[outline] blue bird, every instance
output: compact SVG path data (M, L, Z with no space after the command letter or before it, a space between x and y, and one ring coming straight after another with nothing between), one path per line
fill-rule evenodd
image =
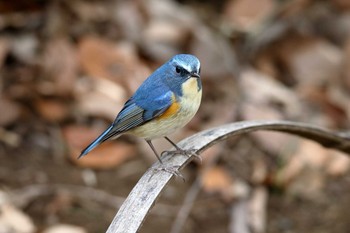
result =
M202 94L202 86L200 78L200 62L197 57L189 54L177 54L159 68L145 80L130 99L126 103L113 122L103 133L81 152L79 158L87 154L100 144L109 139L114 139L126 133L134 135L145 139L161 163L163 163L158 153L152 143L152 139L163 137L176 148L177 153L186 153L166 136L184 126L191 120L196 113L200 105Z

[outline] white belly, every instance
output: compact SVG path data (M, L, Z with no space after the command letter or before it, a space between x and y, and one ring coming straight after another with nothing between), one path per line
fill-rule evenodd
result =
M180 104L180 108L172 117L156 119L144 124L129 131L128 133L141 137L147 140L151 140L156 138L163 137L172 133L177 129L181 128L187 124L195 115L200 105L202 94L202 90L198 91L197 82L196 78L191 78L183 85L189 85L186 87L184 87L184 90L188 90L193 89L190 91L183 91L183 96L179 99Z

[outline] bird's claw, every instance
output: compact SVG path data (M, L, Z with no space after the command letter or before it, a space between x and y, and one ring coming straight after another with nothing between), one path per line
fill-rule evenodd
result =
M186 150L180 149L175 149L177 150L169 151L164 151L160 154L163 156L163 153L171 154L176 155L180 154L189 157L193 156L201 162L199 163L202 163L202 159L199 154L198 154L196 149L190 149Z
M177 177L180 177L185 183L185 179L184 177L179 171L180 166L175 166L167 167L164 166L160 167L152 168L156 171L164 171L169 173Z

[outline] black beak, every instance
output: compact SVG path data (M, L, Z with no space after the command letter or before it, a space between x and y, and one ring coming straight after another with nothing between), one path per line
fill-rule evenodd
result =
M200 75L197 73L196 72L192 72L191 75L191 77L200 78Z

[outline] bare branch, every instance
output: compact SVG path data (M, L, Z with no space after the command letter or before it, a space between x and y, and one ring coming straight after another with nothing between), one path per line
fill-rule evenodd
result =
M259 130L266 130L284 132L300 136L317 142L326 147L336 149L350 154L350 137L344 133L337 133L304 123L300 123L285 121L244 121L220 126L215 128L200 132L190 137L185 139L178 144L180 147L187 150L194 149L199 153L211 146L229 137ZM107 233L127 232L132 233L137 232L145 219L148 213L158 197L173 175L167 172L159 171L161 164L157 161L141 178L122 205L108 229ZM190 158L186 156L172 156L166 153L162 159L165 165L170 167L177 166L181 168L191 161L193 156Z

